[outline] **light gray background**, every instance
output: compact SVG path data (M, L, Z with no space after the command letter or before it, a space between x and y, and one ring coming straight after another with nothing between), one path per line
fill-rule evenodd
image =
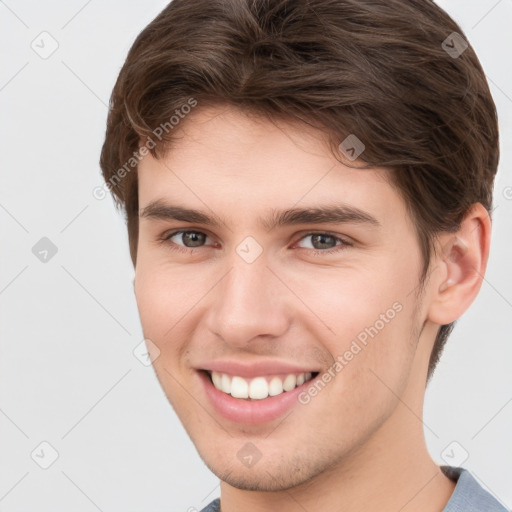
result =
M0 114L1 143L0 218L1 222L0 329L0 511L182 511L199 509L219 494L218 481L203 465L162 392L151 367L146 367L131 353L142 339L132 287L133 269L129 259L125 226L109 197L97 201L91 191L101 183L98 161L104 133L109 95L134 36L164 8L166 1L76 0L30 1L0 0L1 29ZM491 258L481 293L454 331L426 397L425 434L433 457L439 462L462 463L508 507L512 507L512 388L511 381L512 271L512 73L510 51L512 47L512 0L447 0L439 3L460 23L477 52L487 74L500 117L502 158L496 184ZM48 237L59 251L44 264L31 251L41 237ZM50 50L53 37L59 48L45 60L30 47L33 40L41 52ZM58 452L58 459L46 470L38 465L51 462L52 450L41 442L46 441ZM38 36L45 30L52 36Z

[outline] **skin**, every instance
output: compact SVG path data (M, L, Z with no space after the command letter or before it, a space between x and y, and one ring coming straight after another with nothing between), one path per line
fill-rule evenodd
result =
M176 128L176 140L164 158L144 157L138 168L140 212L156 200L216 215L225 223L218 227L141 215L135 279L135 292L144 333L160 351L153 364L162 387L205 463L221 480L222 511L320 510L441 511L454 490L454 483L443 475L428 453L424 439L422 417L428 362L438 327L460 317L478 293L487 262L490 239L490 220L483 206L475 204L456 233L441 233L424 292L418 293L422 261L415 229L398 192L390 185L386 169L356 170L341 164L329 151L324 136L318 131L290 121L255 118L231 107L198 108ZM243 425L221 418L215 411L204 393L196 368L208 360L228 358L244 361L274 359L326 370L349 349L353 340L398 301L402 310L306 405L296 403L286 417L260 425ZM351 205L371 214L380 223L379 227L354 222L292 225L266 229L257 221L274 209L331 205ZM247 236L252 236L264 250L250 265L235 250ZM261 459L249 469L241 463L236 454L250 440L261 453ZM168 237L181 229L207 234L200 246L187 250L182 235ZM341 248L331 237L320 247L310 234L327 232L352 243L328 255L325 248Z

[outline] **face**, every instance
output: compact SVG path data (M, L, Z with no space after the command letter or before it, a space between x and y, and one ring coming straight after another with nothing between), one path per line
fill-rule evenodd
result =
M418 340L424 318L416 292L422 265L418 241L401 197L389 183L384 169L362 170L348 168L333 157L320 133L296 124L251 118L237 110L225 108L203 108L187 116L169 153L158 161L148 154L139 165L139 235L135 283L135 292L143 328L160 384L206 464L219 478L240 489L267 490L287 489L307 481L332 468L352 464L396 422L397 403L410 389L419 387L410 370L417 355Z

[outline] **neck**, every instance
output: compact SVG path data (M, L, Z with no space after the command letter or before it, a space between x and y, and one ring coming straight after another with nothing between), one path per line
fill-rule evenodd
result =
M296 512L327 510L339 510L345 512L366 512L373 509L382 512L441 512L452 494L456 484L445 476L429 455L424 439L422 413L425 388L421 379L415 379L416 385L410 382L405 392L399 400L392 414L364 444L355 448L333 467L301 485L286 490L271 492L246 491L235 488L221 481L221 502L222 512L234 512L240 510L247 512L279 511ZM415 369L413 364L412 375Z
M350 458L302 485L290 489L274 492L242 491L222 482L221 487L222 512L233 512L239 510L250 512L265 512L286 510L290 512L298 512L324 510L339 510L345 512L365 512L369 510L378 510L382 512L441 512L454 490L455 484L445 476L430 457L424 443L421 449L415 434L410 430L406 435L395 433L395 443L392 451L384 444L370 441L360 450L354 451Z

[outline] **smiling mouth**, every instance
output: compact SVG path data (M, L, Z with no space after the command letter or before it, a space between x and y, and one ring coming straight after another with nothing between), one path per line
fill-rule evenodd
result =
M269 397L277 396L293 390L298 387L315 378L319 372L312 372L294 373L270 376L258 376L250 379L234 375L229 375L225 373L205 370L211 382L216 389L235 398L246 400L263 400Z

